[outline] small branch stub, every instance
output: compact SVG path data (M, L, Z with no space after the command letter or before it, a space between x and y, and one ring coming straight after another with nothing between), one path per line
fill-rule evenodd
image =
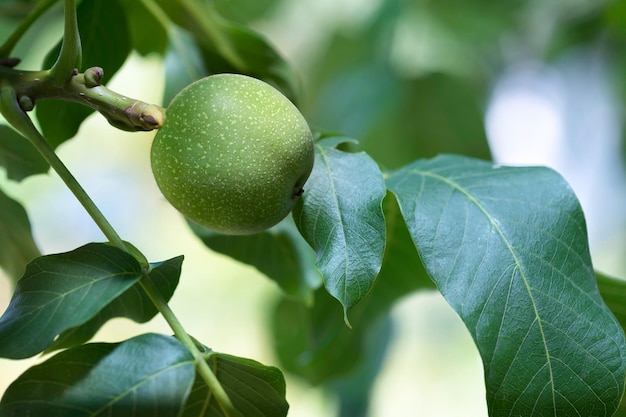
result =
M104 74L103 68L97 67L91 67L81 73L74 69L69 79L65 83L58 85L58 81L50 71L22 71L10 68L12 61L0 60L0 85L9 85L14 89L21 109L26 112L32 110L39 99L54 99L73 102L90 107L104 116L110 124L120 129L128 131L147 131L162 128L165 117L165 109L160 106L124 96L107 88L102 82Z
M21 109L26 112L33 110L34 106L34 102L30 97L26 95L23 95L18 98L18 102Z
M100 85L102 81L104 74L104 70L100 67L92 67L88 69L84 72L85 87L92 88Z
M103 68L98 67L91 67L83 73L75 74L64 90L68 91L71 95L60 97L89 106L99 112L108 120L110 124L120 129L128 131L149 131L162 127L165 115L165 109L157 105L147 103L120 95L101 84L104 74Z

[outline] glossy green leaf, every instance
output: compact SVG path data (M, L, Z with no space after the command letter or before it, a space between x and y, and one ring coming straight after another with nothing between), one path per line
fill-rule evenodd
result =
M344 138L328 138L317 142L314 168L305 186L305 192L293 211L293 218L302 235L316 252L317 258L316 263L324 278L324 284L329 293L340 301L346 312L366 296L381 268L385 242L385 221L382 209L382 204L386 191L381 172L375 162L366 153L347 153L336 149L337 145L348 140Z
M289 218L267 231L250 235L236 236L220 234L192 224L192 229L203 242L209 248L246 264L253 266L278 284L283 291L305 303L311 304L313 295L313 291L321 285L322 278L317 270L310 267L316 258L314 253L295 228Z
M0 266L15 283L24 273L27 263L39 256L40 252L35 243L32 234L30 223L27 214L22 205L8 196L0 189Z
M0 402L0 416L48 416L81 417L110 416L121 417L172 417L177 415L192 386L195 372L193 358L189 351L174 338L155 334L143 334L119 344L96 343L84 345L64 351L25 372L8 388Z
M131 287L101 310L97 315L85 323L65 331L49 346L48 351L75 346L91 339L100 328L109 320L116 317L124 317L139 323L144 323L152 319L159 312L138 282ZM151 265L149 277L155 287L161 294L166 301L170 300L179 282L183 257L179 256L163 262Z
M165 71L165 88L163 100L163 105L167 106L177 93L189 84L205 76L209 75L205 67L200 50L193 38L189 33L180 28L175 26L171 26L168 31L169 32L168 43L164 61Z
M547 168L508 168L469 158L445 155L429 160L419 160L391 174L386 182L398 199L403 215L428 272L446 299L464 321L476 343L484 363L488 407L490 416L533 416L612 416L623 396L626 361L626 341L620 325L600 297L590 259L584 216L574 193L559 175Z
M235 407L243 417L286 417L289 406L285 398L286 388L284 378L280 370L274 367L266 366L252 360L219 353L210 355L207 361ZM197 376L193 388L182 413L179 417L220 417L224 416L204 380Z
M95 66L103 68L106 83L121 67L131 50L131 42L124 9L120 5L118 0L91 0L80 2L77 11L77 15L83 51L82 58L82 70ZM47 99L38 101L36 105L36 113L44 136L54 148L64 141L75 136L82 122L94 111L90 108L70 102ZM60 46L60 42L48 55L43 63L47 69L55 62Z
M45 256L37 258L28 264L24 276L19 280L9 306L0 318L0 357L15 359L30 357L46 349L60 333L89 321L111 302L135 284L141 276L141 267L134 257L114 247L104 244L92 243L66 253Z
M204 54L206 68L211 73L233 72L249 75L262 80L276 87L292 101L297 102L300 88L298 80L292 68L269 43L259 34L242 25L224 19L217 11L214 4L201 0L157 0L161 6L175 23L192 33L196 42L201 48Z
M8 178L14 180L19 181L31 175L48 172L49 165L45 160L37 151L28 140L6 125L0 125L0 166L4 167L7 173Z
M362 367L368 367L367 363L380 352L370 350L371 342L385 332L385 326L379 326L381 320L399 298L418 290L434 288L433 281L428 277L402 218L394 196L390 194L385 198L383 206L386 223L386 245L383 266L369 294L350 311L350 319L353 329L348 329L339 317L340 309L325 290L316 291L313 303L308 306L288 298L279 300L273 310L271 325L272 329L273 345L282 367L292 373L299 375L313 384L321 384L347 375Z

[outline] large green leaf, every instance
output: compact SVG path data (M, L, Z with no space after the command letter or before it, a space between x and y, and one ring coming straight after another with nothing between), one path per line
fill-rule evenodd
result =
M193 224L191 226L196 235L211 249L254 267L278 284L284 292L308 304L312 303L313 291L321 285L322 278L316 269L310 267L315 259L315 254L297 231L289 217L274 227L266 231L250 235L236 236L220 234Z
M108 245L92 243L81 247L70 252L40 257L29 263L23 277L19 280L14 294L7 309L0 319L0 357L19 359L32 356L46 349L58 334L90 320L112 301L134 285L141 276L141 267L134 257L123 251Z
M0 402L0 416L49 416L82 417L108 416L123 417L172 417L177 415L189 393L194 380L194 363L191 353L174 338L155 334L143 334L119 344L100 343L84 345L61 352L39 365L32 367L23 374L8 388Z
M375 162L366 153L347 153L337 149L338 144L349 141L345 138L327 138L316 143L314 168L305 186L305 192L293 211L293 217L298 228L306 240L317 253L317 265L323 276L325 286L329 293L342 302L345 313L367 295L381 267L385 243L385 220L383 215L382 204L386 191L381 172Z
M620 325L600 297L590 259L584 216L575 195L560 176L548 168L510 168L459 156L442 156L429 160L419 160L391 174L386 183L398 198L403 215L428 272L446 299L461 317L472 335L483 359L489 412L493 416L515 415L532 416L611 416L622 398L626 363L626 341Z
M28 140L6 125L0 125L0 166L4 167L7 173L7 178L19 181L31 175L48 172L49 165L45 160L37 151Z
M219 353L211 353L207 361L235 407L243 417L286 417L289 406L285 398L286 388L284 378L280 370L274 367L266 366L252 360ZM223 413L205 382L202 378L197 375L192 391L180 417L223 417Z
M0 189L0 266L15 283L21 277L25 270L27 263L39 256L40 252L35 243L32 234L29 220L26 212L23 207L19 203L8 196Z
M130 35L127 24L125 11L116 0L92 0L81 2L77 9L77 15L83 51L82 58L82 69L97 66L104 68L105 79L110 79L124 63L131 49ZM43 134L54 148L77 133L81 124L94 110L76 103L54 100L39 100L36 105L36 112ZM60 42L47 56L43 65L48 68L55 62L60 48Z
M65 331L49 346L48 351L75 346L91 339L100 328L109 320L116 317L125 317L142 324L152 319L159 312L138 282L131 287L105 307L95 316L85 323ZM152 264L148 278L166 301L170 300L179 282L183 257L180 256L160 263Z

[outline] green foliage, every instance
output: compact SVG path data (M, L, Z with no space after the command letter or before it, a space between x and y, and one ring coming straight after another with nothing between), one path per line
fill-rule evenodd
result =
M0 189L0 223L2 231L0 235L0 246L6 249L0 251L0 266L15 283L21 277L24 272L27 263L40 255L39 249L37 247L32 236L31 226L26 212L23 207L19 203L8 196Z
M99 311L93 318L81 325L66 330L48 347L48 351L76 346L89 341L102 326L109 320L116 317L124 317L139 323L146 323L159 313L157 309L142 289L140 283L135 283ZM167 301L171 298L178 284L184 257L180 256L170 260L150 265L150 270L148 278Z
M321 280L319 272L309 266L314 260L316 256L297 231L294 224L287 219L272 229L252 235L240 236L230 236L211 231L192 223L190 225L195 234L201 239L206 246L215 251L226 255L239 261L253 266L276 282L287 294L300 300L306 304L311 304L314 290L320 286Z
M276 368L264 366L255 361L224 354L215 353L210 355L207 361L209 365L215 372L226 391L232 398L236 408L242 415L254 417L283 416L287 414L289 406L285 399L286 387L282 372ZM216 417L223 416L207 384L200 377L196 379L181 415L183 417ZM241 393L246 393L245 397Z
M82 65L78 70L95 66L105 68L107 80L111 78L119 69L125 61L131 50L130 37L127 26L126 15L117 0L93 0L89 2L81 2L77 10L79 22L79 29L83 48ZM44 100L36 105L37 117L41 125L42 132L53 147L57 146L76 135L81 124L93 111L88 108L75 103ZM60 43L49 52L44 61L44 68L50 68L56 60L61 47ZM110 27L116 27L113 32ZM63 123L58 122L63 119Z
M29 263L23 277L19 280L10 304L0 320L0 356L8 358L19 359L35 355L48 347L55 337L66 330L82 324L91 319L112 301L119 297L141 278L140 266L136 259L119 249L107 245L91 243L68 253L43 256Z
M537 408L555 414L611 415L621 400L626 350L624 335L619 324L598 293L587 245L585 219L573 193L559 175L545 168L509 168L456 156L442 156L426 161L418 161L393 173L386 182L398 197L403 215L428 272L446 299L461 317L475 340L484 362L488 404L491 415L531 415ZM575 389L570 385L573 377L587 381ZM605 363L599 368L589 369L589 363Z
M299 93L299 84L291 67L261 35L242 25L224 19L216 9L214 3L197 0L157 0L169 18L177 25L187 30L193 37L195 42L200 49L207 69L211 73L233 72L246 74L263 80L276 87L292 101L296 101Z
M35 149L22 136L6 125L0 125L0 165L4 167L8 178L16 181L20 181L25 178L31 175L47 172L49 168L48 164Z
M322 274L327 291L341 302L346 312L364 298L369 291L381 267L384 249L385 235L385 223L382 211L382 201L386 192L381 172L375 162L365 153L349 154L335 148L347 140L343 138L327 138L317 142L315 164L302 200L294 210L294 219L301 233L317 254L316 264Z
M55 415L78 416L111 415L133 417L142 416L176 416L193 384L194 372L193 358L187 349L173 338L154 334L145 334L118 344L99 343L83 345L60 353L24 373L6 392L0 403L0 415ZM137 360L137 352L141 352L142 360Z
M57 60L82 58L82 68L102 67L109 81L133 52L163 58L165 91L162 103L167 104L187 85L210 74L226 72L248 74L277 87L306 113L310 122L341 133L319 134L315 144L315 166L292 216L266 231L247 236L226 236L189 222L192 231L208 248L256 268L279 286L283 293L270 307L268 330L274 352L283 370L333 392L340 398L342 415L366 415L369 395L394 334L388 313L398 300L417 291L439 291L464 322L482 357L489 416L626 416L622 402L626 369L624 281L593 271L584 216L574 192L559 174L547 168L505 167L491 163L482 110L494 75L506 59L500 40L521 40L527 54L550 59L573 45L602 41L603 49L619 49L625 41L623 3L595 2L584 7L573 2L495 4L491 3L386 1L362 24L347 31L325 28L328 42L306 78L304 95L296 71L250 23L280 9L281 1L205 0L78 1L77 18L82 50L58 43L46 56L39 72L11 68L12 61L0 62L0 108L6 120L0 127L0 165L11 183L55 169L107 237L109 243L89 243L66 253L41 255L35 243L26 210L0 188L0 266L15 286L9 306L0 317L0 357L18 359L60 350L24 372L1 397L0 416L27 415L96 416L228 416L279 417L287 415L286 385L282 370L247 359L212 351L189 335L167 305L182 278L183 256L152 263L130 243L122 240L52 151L75 135L92 110L58 92L72 86L48 84L48 70ZM10 1L0 4L0 17L21 36L60 21L62 14L53 0L38 3ZM87 343L106 322L119 316L144 324L161 313L175 335L144 334L118 343ZM424 28L418 40L424 54L400 69L394 61L393 35L409 27ZM39 132L17 99L33 99ZM536 28L544 15L555 19L548 39ZM7 40L0 50L3 59L22 51ZM122 106L113 100L97 110ZM74 0L64 0L63 5L73 11ZM11 37L3 25L0 36ZM625 64L615 58L615 69Z

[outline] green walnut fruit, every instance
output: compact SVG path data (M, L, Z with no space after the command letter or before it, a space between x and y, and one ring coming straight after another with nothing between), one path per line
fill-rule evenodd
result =
M227 234L249 234L265 230L282 220L293 208L312 169L314 154L312 135L307 123L296 107L276 89L261 81L247 76L232 74L220 74L204 78L191 84L176 95L167 109L164 125L156 134L151 150L152 170L159 188L170 203L189 219L212 230Z

